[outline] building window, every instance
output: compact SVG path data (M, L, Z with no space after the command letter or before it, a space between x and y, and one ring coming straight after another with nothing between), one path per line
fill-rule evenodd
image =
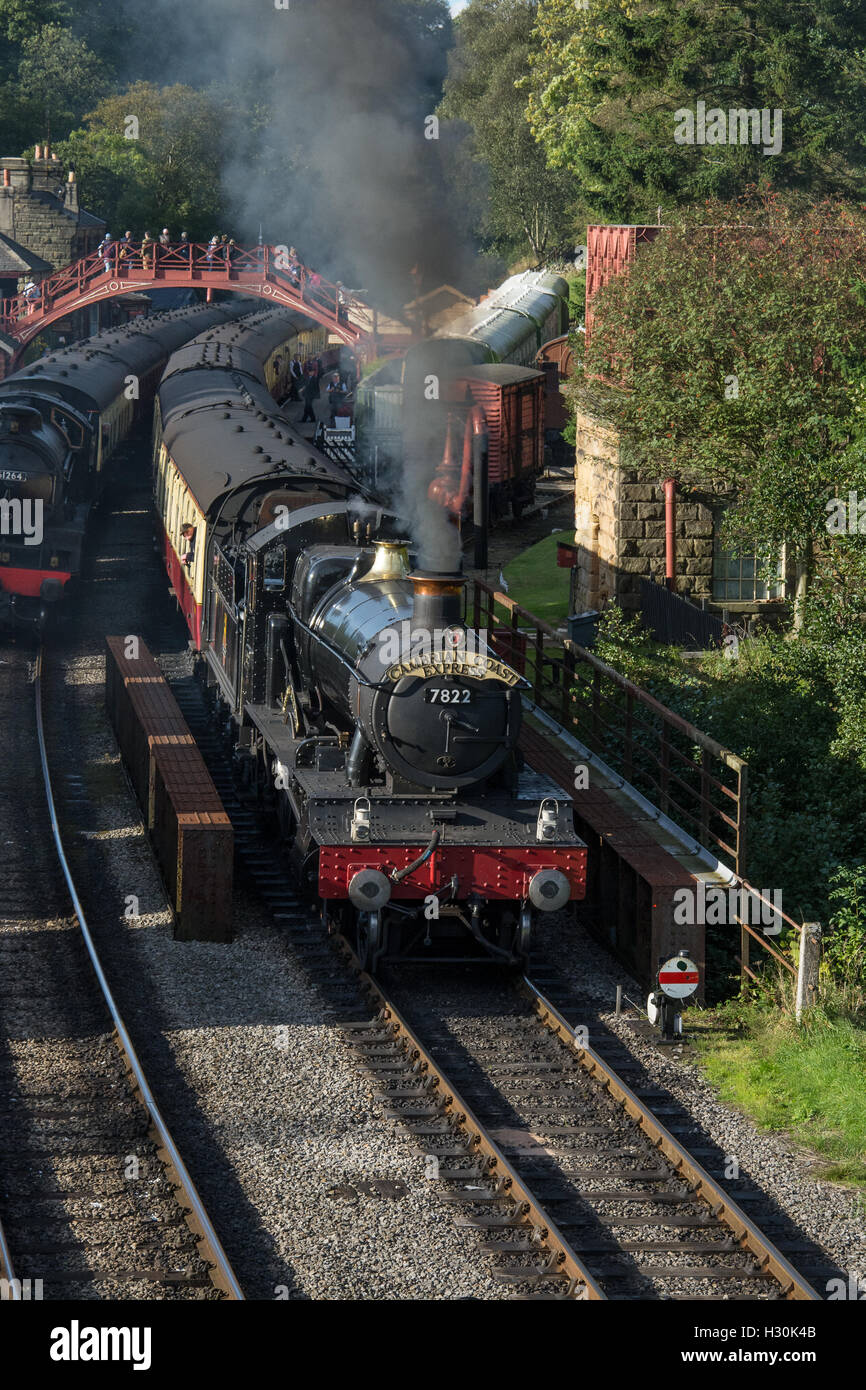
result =
M784 582L781 558L778 564L775 576L767 582L766 558L754 552L735 552L724 548L720 541L721 521L717 520L714 532L713 573L712 595L713 601L720 603L776 600L784 598Z

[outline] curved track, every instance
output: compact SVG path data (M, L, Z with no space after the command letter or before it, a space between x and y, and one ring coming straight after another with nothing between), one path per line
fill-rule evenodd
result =
M105 978L63 846L43 731L41 652L32 663L21 649L6 650L0 703L5 746L0 789L0 838L6 871L0 893L0 1258L6 1298L169 1298L240 1299L244 1297L183 1161L161 1117ZM72 769L62 772L71 802L81 778Z

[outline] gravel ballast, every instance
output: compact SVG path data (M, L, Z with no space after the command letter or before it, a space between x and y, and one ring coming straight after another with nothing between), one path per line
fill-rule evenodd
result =
M797 1146L787 1133L762 1133L748 1116L722 1101L689 1055L689 1047L661 1047L635 1029L624 1014L617 1019L613 1006L618 984L632 1001L641 1002L640 986L618 965L584 928L557 915L546 936L543 958L569 986L570 997L584 1001L591 1042L596 1019L614 1033L644 1067L647 1077L693 1117L699 1130L692 1136L677 1135L688 1149L697 1144L718 1150L721 1156L737 1160L740 1177L727 1181L723 1170L709 1157L699 1159L735 1199L744 1194L743 1209L761 1227L764 1215L790 1239L802 1235L827 1255L824 1263L866 1284L866 1203L861 1192L819 1179L822 1160ZM582 1022L570 1009L569 1023ZM754 1193L763 1194L764 1199L748 1200ZM826 1297L826 1288L818 1286L816 1292ZM687 1032L689 1019L687 1011L683 1021Z

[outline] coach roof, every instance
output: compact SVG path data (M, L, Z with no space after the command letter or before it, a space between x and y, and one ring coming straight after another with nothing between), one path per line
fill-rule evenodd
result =
M298 315L261 313L202 335L172 355L158 393L164 444L201 510L206 514L226 491L256 481L278 482L290 478L333 484L352 494L360 489L353 476L311 445L275 405L263 379L263 363L294 331L308 326L308 320Z

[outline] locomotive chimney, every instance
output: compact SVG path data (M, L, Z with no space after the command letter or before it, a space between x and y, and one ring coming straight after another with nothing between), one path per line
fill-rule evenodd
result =
M432 634L435 630L461 625L463 620L463 591L467 580L461 573L446 573L424 570L416 570L409 576L413 584L414 600L412 623L413 630L421 628Z
M409 564L407 543L403 541L379 541L376 545L372 567L362 577L363 582L382 580L405 579L409 574Z

